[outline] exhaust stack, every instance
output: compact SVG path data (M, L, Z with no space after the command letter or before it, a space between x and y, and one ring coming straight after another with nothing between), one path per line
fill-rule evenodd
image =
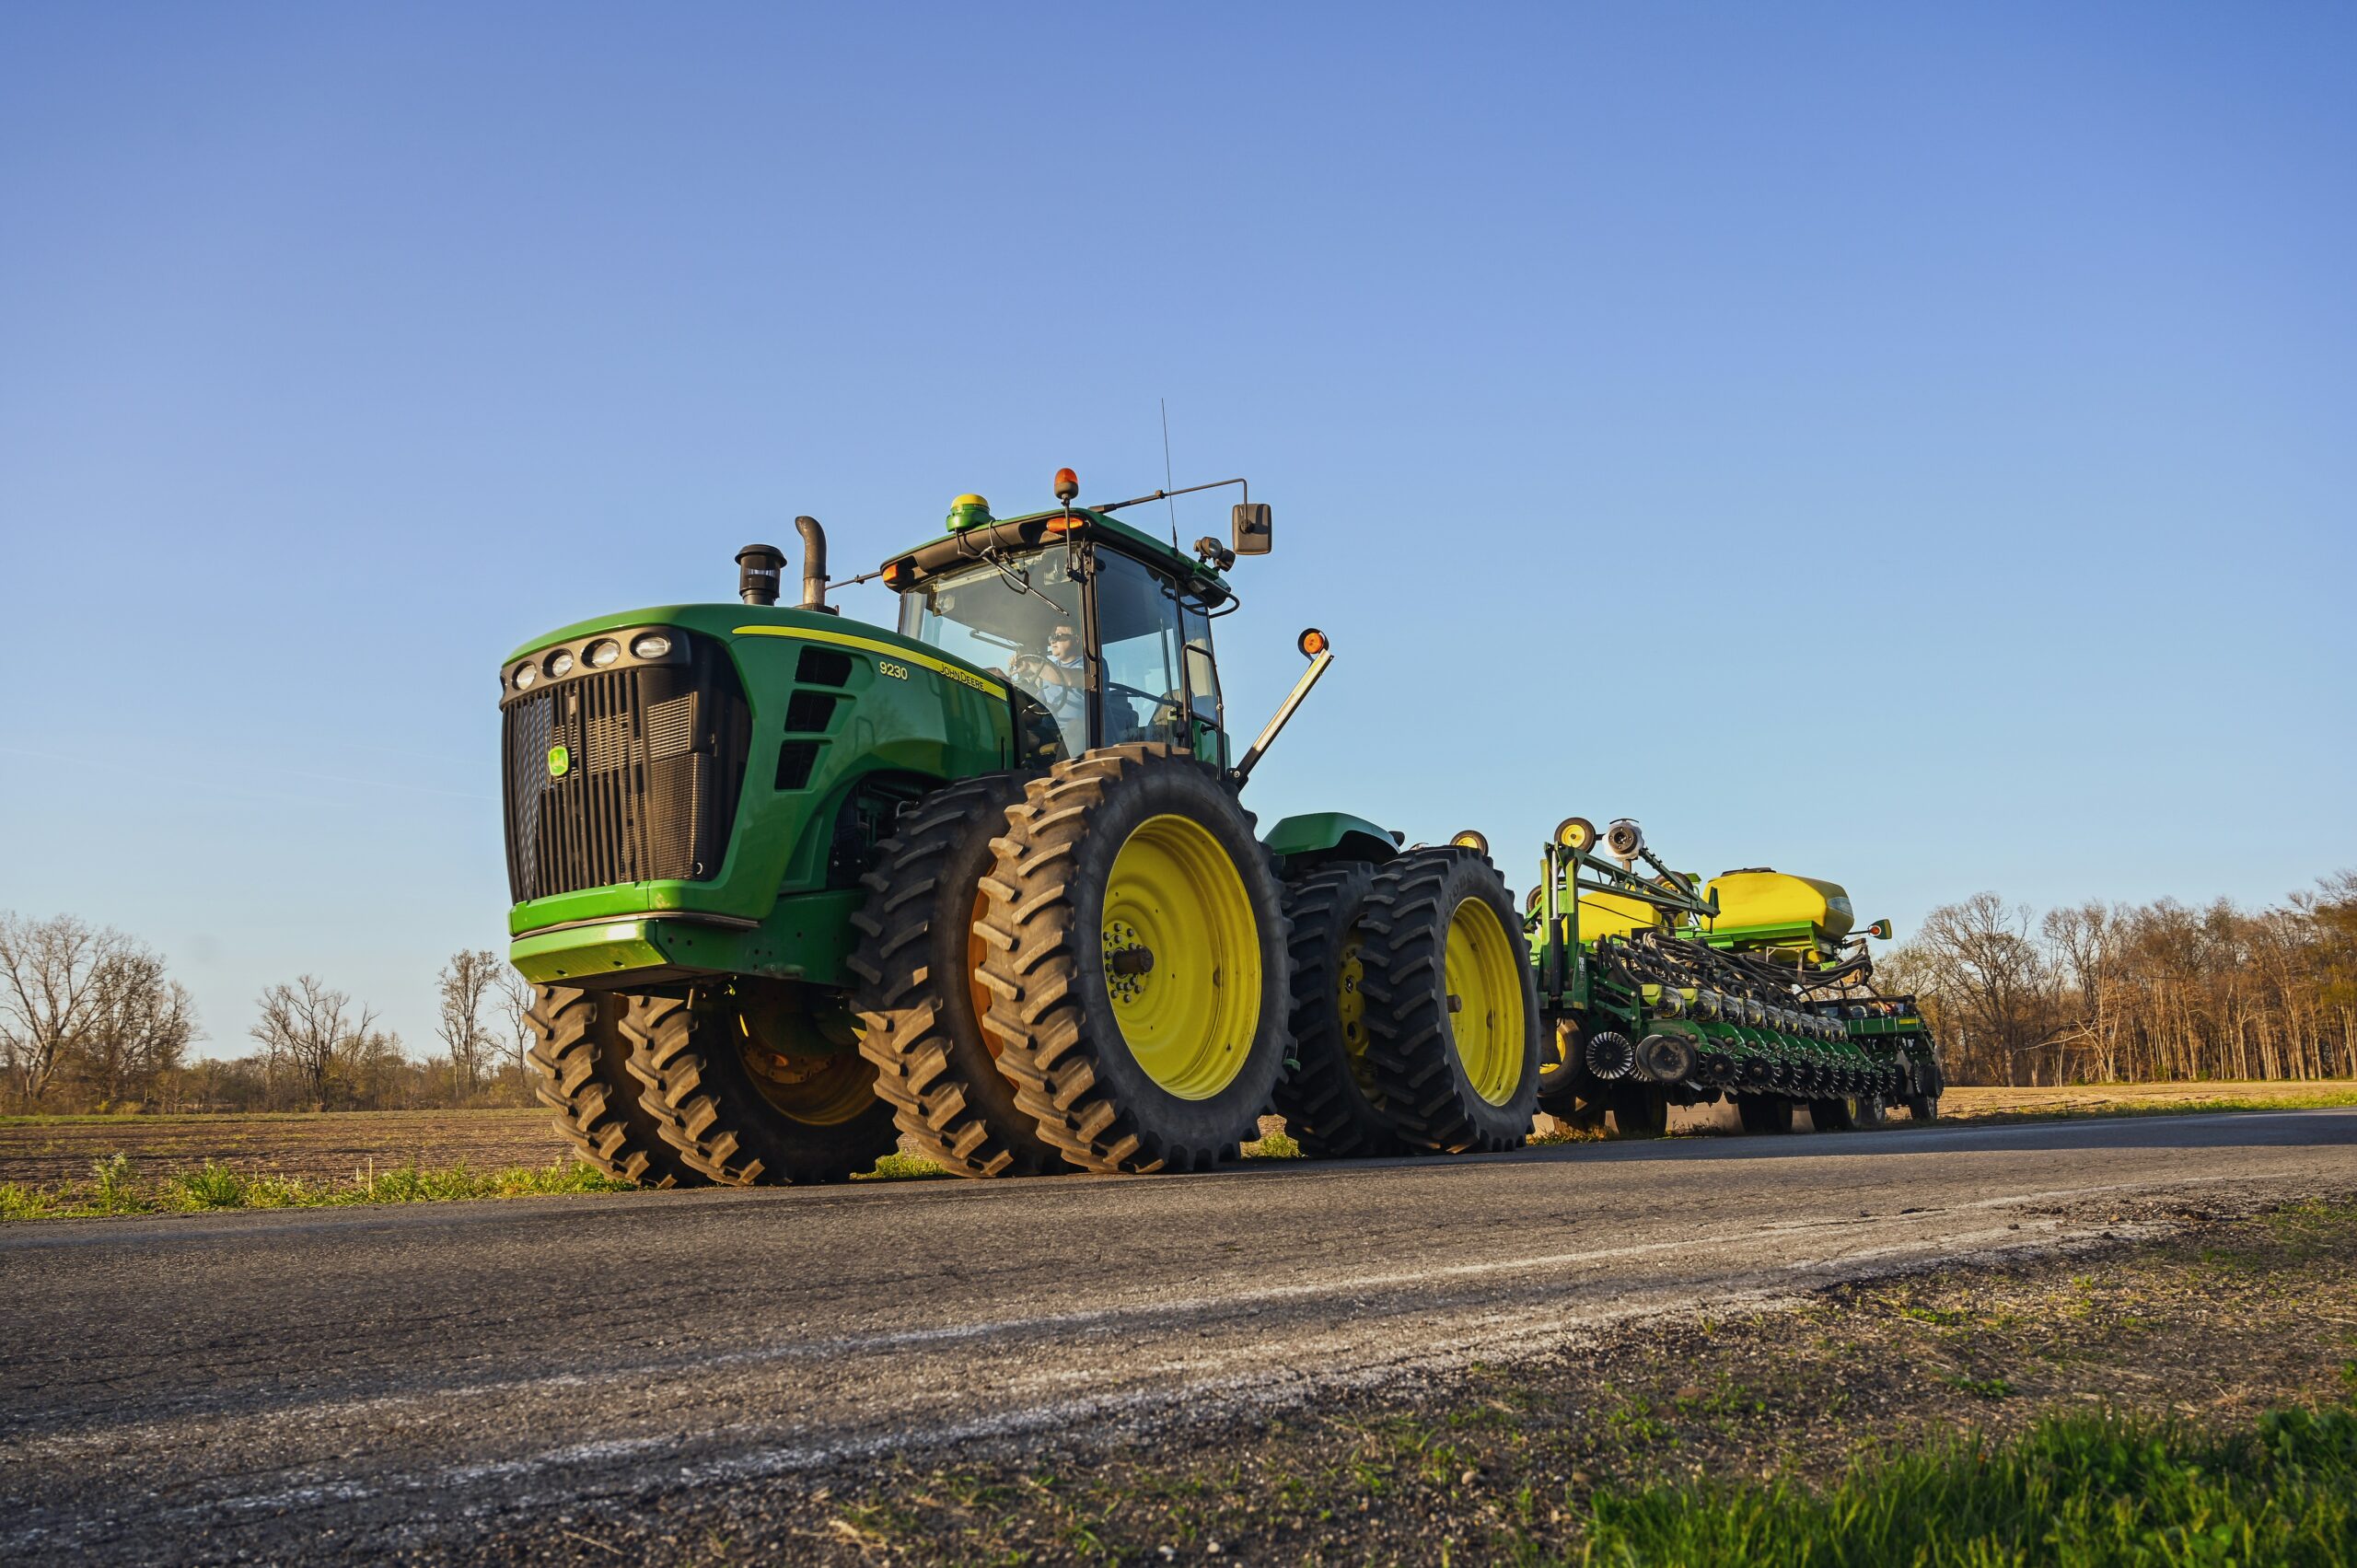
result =
M838 612L825 600L828 584L826 541L823 528L816 518L807 516L797 516L795 524L804 545L803 591L800 609L831 614Z

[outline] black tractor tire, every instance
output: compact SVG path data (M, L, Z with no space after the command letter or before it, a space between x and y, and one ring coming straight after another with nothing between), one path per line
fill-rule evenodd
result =
M642 1103L657 1122L662 1138L688 1166L714 1182L737 1186L837 1183L871 1167L899 1144L890 1106L873 1093L875 1068L853 1050L803 1059L823 1062L819 1071L839 1085L821 1111L800 1115L778 1103L779 1091L767 1087L748 1061L749 1052L762 1049L737 999L721 987L688 998L638 997L621 1027L632 1048L630 1069L643 1086Z
M1411 1152L1380 1109L1364 1058L1368 1042L1357 926L1375 879L1375 867L1363 863L1329 866L1284 888L1284 908L1290 923L1291 988L1290 1026L1295 1063L1275 1086L1271 1107L1306 1156L1339 1158L1397 1156Z
M1526 1143L1536 1117L1539 1022L1535 979L1519 912L1504 883L1484 854L1454 846L1410 852L1382 866L1374 881L1361 923L1369 1041L1366 1061L1385 1118L1403 1139L1417 1148L1447 1153L1504 1150ZM1461 905L1482 905L1499 927L1493 936L1480 926L1480 940L1499 943L1491 952L1470 958L1478 970L1494 970L1492 1005L1480 1019L1460 1012L1465 978L1449 973L1449 939ZM1493 1030L1498 1060L1489 1064L1491 1098L1473 1079L1460 1039L1460 1018L1479 1031Z
M981 933L986 947L980 979L993 995L985 1025L1002 1042L1001 1064L1043 1141L1078 1167L1106 1173L1207 1170L1257 1133L1287 1056L1290 955L1280 887L1247 813L1219 771L1170 746L1132 744L1090 751L1030 782L999 841ZM1166 900L1113 882L1117 863L1134 840L1175 893ZM1178 1081L1166 1086L1124 1032L1124 1017L1165 1037L1155 1047L1160 1068ZM1172 998L1204 997L1208 1012L1168 1013ZM1124 957L1145 967L1120 970Z
M988 997L975 980L981 941L973 932L985 897L980 884L996 864L992 842L1004 830L1006 808L1023 797L1020 777L994 773L938 789L903 815L864 880L868 900L852 921L861 938L848 967L859 984L853 1005L863 1023L859 1050L877 1068L876 1093L891 1107L896 1126L913 1149L954 1174L977 1178L1033 1175L1069 1168L1060 1153L1040 1139L1036 1121L1016 1104L1016 1084L1000 1068L995 1039L981 1026Z
M1794 1124L1794 1101L1785 1096L1774 1094L1740 1094L1736 1097L1736 1109L1743 1132L1756 1134L1780 1134L1792 1132Z
M1813 1098L1807 1104L1813 1129L1817 1132L1840 1132L1852 1130L1854 1124L1852 1105L1846 1098Z
M1887 1109L1886 1101L1879 1096L1868 1094L1852 1097L1851 1100L1851 1125L1854 1130L1870 1131L1883 1128L1887 1123Z
M1623 1083L1612 1086L1606 1091L1613 1137L1624 1140L1658 1138L1666 1135L1668 1098L1660 1089L1646 1085Z
M536 1097L554 1112L557 1130L574 1145L577 1156L607 1176L653 1188L701 1185L704 1179L662 1138L658 1122L641 1106L641 1086L628 1071L629 1048L619 1027L632 999L621 994L540 985L526 1016L535 1039L528 1053L534 1073Z
M1944 1074L1936 1060L1927 1060L1914 1064L1904 1098L1911 1119L1917 1121L1927 1122L1937 1119L1945 1084Z

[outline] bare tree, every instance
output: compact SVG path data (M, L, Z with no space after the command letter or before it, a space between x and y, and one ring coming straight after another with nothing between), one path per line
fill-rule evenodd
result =
M496 1043L483 1024L483 1011L504 966L492 950L460 950L453 955L438 976L440 1003L437 1034L447 1050L459 1098L470 1098L478 1092L489 1064L487 1060Z
M526 1084L530 1081L528 1053L535 1038L528 1016L535 997L535 987L511 966L501 965L495 978L498 1015L506 1025L509 1044L517 1074Z
M2040 926L2066 993L2063 1010L2071 1016L2059 1043L2085 1051L2095 1079L2112 1082L2119 1074L2120 1038L2116 974L2119 956L2114 916L2103 902L2092 900L2081 905L2049 910Z
M420 1103L422 1097L403 1094L403 1086L417 1066L407 1057L398 1033L365 1028L348 1042L340 1069L357 1104L377 1109L393 1109L401 1105ZM423 1100L426 1103L448 1104L456 1096Z
M150 951L128 946L101 961L94 977L99 998L91 1026L73 1049L70 1071L102 1105L110 1106L145 1097L159 1079L180 1068L197 1033L191 997L183 985L166 978L162 959Z
M0 1063L14 1099L28 1107L42 1099L107 1007L110 968L133 947L129 938L111 929L95 928L68 914L37 922L10 913L0 915Z
M2054 968L2032 935L2030 911L2025 906L2009 909L1994 892L1982 892L1956 904L1938 906L1927 915L1894 969L1906 973L1916 990L1936 997L1941 1021L1957 1042L1957 1066L2016 1082L2026 1063L2035 1075L2035 1052L2049 1045L2061 1028Z
M308 973L290 985L283 982L271 986L257 999L261 1016L249 1032L260 1043L273 1070L289 1072L304 1088L314 1109L325 1109L337 1076L381 1036L374 1030L375 1010L363 1008L355 1013L349 993L330 990Z

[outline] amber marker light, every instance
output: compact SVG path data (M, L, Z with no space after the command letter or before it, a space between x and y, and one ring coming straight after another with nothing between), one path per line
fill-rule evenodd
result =
M1314 658L1329 650L1330 644L1326 634L1318 629L1309 628L1301 633L1297 641L1298 651L1306 657Z

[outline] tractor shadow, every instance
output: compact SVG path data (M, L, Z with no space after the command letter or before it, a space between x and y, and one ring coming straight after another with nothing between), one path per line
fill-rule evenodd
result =
M1540 1145L1490 1158L1515 1161L1637 1161L1933 1156L1990 1152L2357 1146L2357 1109L2275 1111L2265 1110L2097 1118L1980 1126L1969 1122L1898 1123L1878 1130L1779 1134L1704 1133L1672 1137Z

